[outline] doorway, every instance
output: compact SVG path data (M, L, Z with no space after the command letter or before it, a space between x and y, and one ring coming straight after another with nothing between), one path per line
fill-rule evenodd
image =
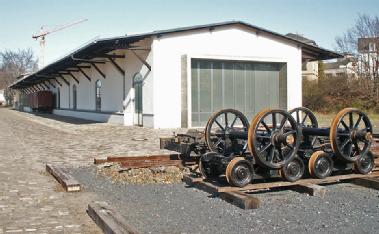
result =
M134 103L134 125L142 126L143 124L142 114L143 110L143 78L141 74L139 73L138 73L134 75L133 80L133 86L135 94Z

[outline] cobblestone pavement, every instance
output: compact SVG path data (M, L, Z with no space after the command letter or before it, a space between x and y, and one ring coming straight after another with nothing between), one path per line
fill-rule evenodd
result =
M100 123L87 123L67 118L66 122L57 121L47 115L37 116L0 107L0 233L24 233L28 232L45 233L96 233L100 231L85 212L88 203L96 199L96 195L88 192L72 193L63 192L53 178L45 172L45 164L50 163L72 167L88 166L93 163L93 157L103 157L111 155L123 155L127 152L145 151L152 153L163 153L159 148L158 136L166 136L172 134L171 130L160 131L136 127L126 127Z

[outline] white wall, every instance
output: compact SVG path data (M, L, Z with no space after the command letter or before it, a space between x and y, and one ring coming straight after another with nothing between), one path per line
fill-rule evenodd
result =
M154 94L153 85L153 74L136 56L131 50L127 50L126 55L126 71L125 75L126 85L126 97L124 102L125 106L124 115L125 113L124 125L133 125L134 103L134 89L132 88L134 75L139 72L144 77L143 88L143 125L147 127L153 127L154 112L153 99L153 92ZM152 51L147 49L148 50L136 50L135 52L139 57L147 62L151 67L153 66L152 59ZM138 44L140 47L147 48L151 47L151 40L145 40Z
M195 32L165 35L159 38L155 38L152 45L153 51L153 60L154 92L153 96L154 106L154 128L175 128L181 126L181 56L186 54L188 58L199 58L203 57L208 58L253 61L282 62L287 63L287 108L291 108L301 106L302 102L301 81L301 49L296 46L262 33L257 34L250 29L240 26L233 27L223 27L217 28L211 32L207 29ZM188 106L190 115L191 99L188 96ZM190 71L187 77L190 82ZM187 87L191 87L189 82ZM191 122L189 117L189 127Z
M0 102L4 103L5 102L4 91L5 90L0 90Z
M115 114L96 113L94 112L75 111L71 110L59 110L55 109L54 111L53 109L53 114L61 115L64 116L68 116L78 118L91 120L99 122L104 122L116 124L123 124L123 115Z

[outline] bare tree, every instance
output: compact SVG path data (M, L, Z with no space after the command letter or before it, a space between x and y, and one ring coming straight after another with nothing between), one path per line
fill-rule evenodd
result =
M24 74L26 74L37 70L37 59L35 59L34 52L30 49L18 49L17 51L5 50L4 52L0 52L0 71L1 69L0 84L4 85L5 91L5 97L7 100L7 102L12 102L14 95L14 91L8 88L8 86L15 82L17 78Z
M358 76L358 77L366 80L373 93L379 101L379 70L378 72L379 64L379 16L371 16L364 14L358 16L354 26L349 29L341 36L336 37L337 50L344 53L348 53L354 56L358 61L354 71Z

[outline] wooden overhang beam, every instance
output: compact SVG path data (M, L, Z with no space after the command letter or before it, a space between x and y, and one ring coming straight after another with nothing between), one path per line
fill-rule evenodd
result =
M58 74L67 75L69 75L69 72L67 71L58 71Z
M91 82L91 78L87 75L81 67L78 67L80 71L88 80L89 81ZM89 65L89 67L90 67L90 66Z
M121 55L111 54L113 55L105 54L101 54L99 55L95 55L95 57L104 58L109 58L107 59L111 58L115 59L116 58L125 58L125 55Z
M121 75L125 75L125 70L120 67L114 59L115 58L108 57L108 59L118 71L119 71Z
M55 78L54 79L56 82L57 83L62 87L62 84L57 80L59 79Z
M70 86L70 83L65 79L63 75L59 74L58 74L61 79L66 83L66 85Z
M43 87L39 82L36 86L42 91L46 88L44 87Z
M51 88L51 86L45 83L47 82L45 81L41 83L43 84L43 85L49 89Z
M40 83L44 86L45 86L49 91L50 87L44 83Z
M46 81L54 88L56 88L56 86L49 80Z
M38 82L37 87L41 88L41 90L45 90L45 88L40 82L39 84Z
M79 84L79 80L71 73L73 72L69 72L68 75L70 75L77 83L78 84Z
M83 69L87 69L92 67L89 65L75 65L74 68Z
M44 78L49 79L53 79L56 77L52 75L34 75L38 78Z
M63 71L72 72L79 72L79 69L75 68L68 68Z
M102 72L96 64L97 63L91 63L92 66L93 64L93 66L101 76L105 79L106 79L106 75Z

